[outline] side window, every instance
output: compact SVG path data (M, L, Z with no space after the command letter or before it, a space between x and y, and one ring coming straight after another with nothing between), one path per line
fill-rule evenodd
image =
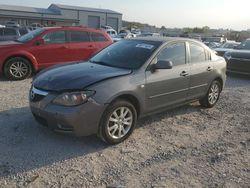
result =
M99 42L108 41L105 36L99 33L91 33L91 37L94 42Z
M87 32L75 31L71 31L70 34L71 38L71 42L88 42L90 41L89 34Z
M64 31L59 31L55 32L52 32L47 34L43 37L45 44L58 44L65 43L66 41L66 35Z
M0 28L0 36L3 36L3 28Z
M190 53L191 63L198 63L205 62L206 60L206 56L204 48L198 45L191 43L190 44Z
M185 43L176 43L178 44L171 45L171 46L164 49L163 49L157 57L157 61L163 60L172 61L172 62L174 66L183 65L186 63L186 52Z
M17 35L16 30L15 29L11 29L5 28L4 31L4 35L7 36L13 35Z

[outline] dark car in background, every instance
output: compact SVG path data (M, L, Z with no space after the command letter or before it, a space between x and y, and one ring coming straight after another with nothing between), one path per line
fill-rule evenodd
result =
M216 54L223 57L225 53L226 52L230 50L230 49L234 49L241 43L235 42L229 42L229 41L225 43L218 47L214 49L214 50L218 53Z
M233 50L231 50L225 53L224 58L226 59L227 63L227 71L230 72L234 73L245 74L250 75L250 39L248 39L244 41Z
M111 144L116 144L121 142L130 136L134 129L138 118L157 112L182 105L194 101L199 100L202 106L210 108L214 106L217 102L226 80L226 63L224 59L218 56L211 50L203 44L195 40L176 38L149 37L149 38L126 39L111 45L103 50L92 58L87 62L81 62L54 67L40 74L33 80L30 92L30 107L33 114L37 121L46 126L56 131L68 133L73 133L78 136L85 136L93 134L98 134L101 139Z
M53 28L40 28L33 31L21 37L14 41L0 42L0 73L4 73L7 78L14 80L21 80L29 77L31 73L48 67L54 65L74 61L85 60L89 59L92 55L98 52L112 43L112 40L106 32L99 30L81 27L55 27Z
M22 36L26 34L31 31L29 29L25 27L21 28L15 27L7 27L3 28L0 28L0 41L8 41L15 40Z
M226 40L222 37L207 37L202 39L203 43L207 45L208 47L212 49L217 48L226 42Z

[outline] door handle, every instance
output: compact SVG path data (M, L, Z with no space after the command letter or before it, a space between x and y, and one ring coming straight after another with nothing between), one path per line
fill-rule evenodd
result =
M213 70L212 67L209 66L207 69L207 71L212 71Z
M95 46L91 45L88 45L89 48L93 48Z
M182 71L180 75L181 76L185 77L189 75L189 73L185 71Z

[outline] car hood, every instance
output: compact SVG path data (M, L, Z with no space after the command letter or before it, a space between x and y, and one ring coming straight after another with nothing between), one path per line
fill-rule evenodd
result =
M250 50L232 50L228 52L231 54L231 57L236 58L241 58L250 59Z
M1 41L0 44L0 48L3 47L10 47L22 45L23 43L18 42L14 41Z
M88 62L76 62L78 63L66 64L61 66L57 66L46 71L37 76L33 81L33 86L39 89L43 89L43 90L59 92L76 90L80 90L98 82L115 77L127 75L132 73L132 71L127 69L123 69L106 66Z

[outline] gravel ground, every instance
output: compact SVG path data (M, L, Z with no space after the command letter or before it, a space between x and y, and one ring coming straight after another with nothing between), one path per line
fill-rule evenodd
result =
M33 118L28 107L28 102L27 98L31 80L12 82L7 81L2 78L0 84L0 187L105 187L111 186L118 187L228 187L250 187L250 78L230 75L227 81L227 85L218 104L212 109L203 109L196 103L140 120L138 127L130 138L120 145L114 146L108 146L94 136L82 138L78 138L53 132L38 125Z

